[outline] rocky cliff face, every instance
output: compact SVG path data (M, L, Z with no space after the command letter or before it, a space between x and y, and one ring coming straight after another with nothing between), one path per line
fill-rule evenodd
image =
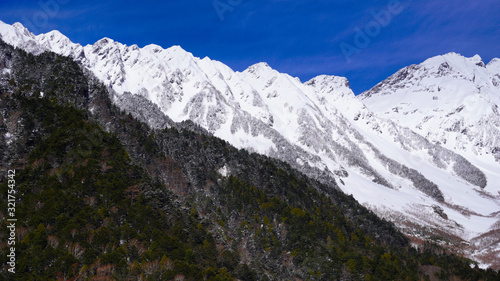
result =
M366 106L381 116L397 122L424 137L431 143L444 147L461 155L485 173L486 182L482 179L482 190L474 192L484 192L483 196L498 200L499 188L498 184L500 167L500 120L499 107L500 103L499 60L495 58L486 65L478 55L468 58L455 53L451 53L431 58L418 65L413 65L402 69L373 88L359 96ZM499 248L498 242L490 243L484 241L491 239L498 233L498 222L488 228L483 228L486 233L472 239L485 247L484 256L498 255ZM483 213L482 219L487 218L498 219L493 208ZM459 166L461 173L469 173L471 169Z
M498 59L494 59L486 65L478 55L471 58L466 58L454 53L428 59L421 64L404 68L360 96L364 103L372 110L380 115L390 119L397 120L400 124L408 127L433 142L465 155L485 159L492 159L500 160L499 148L500 144L500 115L498 107L500 101L498 77L499 67Z

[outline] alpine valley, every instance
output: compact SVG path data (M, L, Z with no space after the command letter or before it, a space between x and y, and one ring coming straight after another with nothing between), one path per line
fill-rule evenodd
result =
M200 224L191 222L200 234L203 251L222 250L227 272L204 273L203 278L230 275L246 280L263 279L329 280L333 278L376 279L404 279L405 274L384 277L368 270L355 257L341 258L345 265L334 268L330 276L310 255L296 260L302 249L284 246L274 253L273 243L287 244L285 238L294 228L286 228L284 221L296 219L309 228L324 227L314 219L299 220L309 216L299 208L315 210L313 216L321 217L330 212L347 212L347 222L369 233L319 237L327 249L333 240L357 241L364 235L382 245L404 245L403 240L409 238L408 248L424 250L430 241L448 253L455 253L476 262L481 268L500 269L500 59L485 64L478 55L469 58L453 53L431 58L420 64L405 67L368 91L355 97L346 78L322 75L305 82L275 70L265 63L252 65L242 72L236 72L222 63L208 58L199 59L177 45L166 49L156 45L128 46L105 37L92 45L82 46L72 42L57 30L36 36L19 23L11 25L0 22L0 39L6 43L0 58L0 74L4 92L22 92L26 96L18 102L26 106L31 98L54 100L50 106L72 104L79 110L87 110L102 132L90 126L86 134L104 135L115 134L122 144L130 161L123 165L132 184L127 190L134 200L144 191L154 202L153 207L165 204L182 214L188 205L187 216L201 220ZM32 140L50 130L36 123L25 137L18 125L23 109L2 112L1 148L21 155L20 143L34 149L23 152L32 170L22 178L27 178L46 162L55 165ZM51 52L57 54L56 61L66 59L77 64L83 77L87 77L84 98L71 94L79 89L73 80L66 90L49 92L44 88L60 68L45 68L36 64ZM255 195L264 210L298 202L284 220L261 212L262 222L240 218L241 209L225 209L224 205L240 195L230 191L232 187ZM445 279L460 275L456 272L446 275L437 262L420 262L419 280L427 274ZM405 236L390 236L385 225L378 230L372 227L377 218L360 216L364 212L389 221ZM175 139L197 139L199 146L179 151L174 150ZM173 194L168 196L152 188L133 183L149 176L150 186L163 183ZM35 63L37 76L22 68L26 62L13 55L14 50L27 53L27 61ZM204 151L217 151L220 138L224 153L218 161L206 156ZM65 160L47 172L62 181ZM108 149L109 144L92 142L86 146L103 146L103 155L122 153L120 149ZM280 171L261 176L256 166L269 165ZM168 263L170 256L160 257L158 267L178 268ZM202 207L208 204L194 194L205 194L216 207ZM264 236L264 254L258 254L258 238ZM2 168L6 167L11 152L1 154ZM244 242L238 243L230 228L238 229ZM198 173L215 169L207 181ZM273 186L270 193L249 186ZM268 266L250 262L264 256ZM234 252L239 252L239 262L228 261ZM102 162L102 171L119 164ZM78 175L77 168L67 168L71 177ZM26 88L22 82L44 85ZM144 168L148 173L135 172L136 166ZM60 241L48 236L51 246ZM75 244L68 243L67 247L77 252ZM281 262L267 262L278 255ZM328 205L325 198L333 198L334 204ZM224 251L224 242L234 248ZM214 217L209 216L211 208L216 208ZM147 132L144 139L139 138L139 132ZM287 190L290 185L304 190ZM183 197L191 199L174 200L169 197ZM289 181L279 179L285 172ZM169 223L177 225L172 214ZM51 231L37 227L35 232ZM144 261L137 268L147 268ZM182 164L186 156L190 164ZM210 232L215 238L205 238ZM215 222L217 226L205 226Z

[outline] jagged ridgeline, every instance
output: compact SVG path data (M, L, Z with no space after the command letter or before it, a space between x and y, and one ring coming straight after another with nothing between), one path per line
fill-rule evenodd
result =
M34 56L0 42L0 165L2 169L0 180L0 215L2 222L0 233L0 278L4 280L293 280L420 280L437 276L445 280L453 277L457 280L493 280L499 276L494 272L470 267L471 261L444 252L434 245L418 251L412 248L406 238L389 223L378 218L351 198L340 192L333 183L329 186L307 178L282 162L234 148L189 122L177 124L165 119L165 129L153 129L113 105L105 86L70 59L50 53ZM16 168L16 214L18 219L16 233L16 274L7 273L7 186L5 170Z

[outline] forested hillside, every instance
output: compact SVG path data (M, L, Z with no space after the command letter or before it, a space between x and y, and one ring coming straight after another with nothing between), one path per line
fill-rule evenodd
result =
M190 122L177 124L166 119L164 129L152 129L112 104L107 88L69 59L49 52L34 56L0 42L0 191L0 217L3 223L0 232L0 249L1 280L320 280L451 280L498 280L498 274L491 270L485 271L471 265L471 261L446 252L433 244L417 250L389 223L381 219L338 190L334 181L329 186L309 179L282 162L234 148L224 141L214 137ZM7 194L9 169L16 169L16 274L8 272Z

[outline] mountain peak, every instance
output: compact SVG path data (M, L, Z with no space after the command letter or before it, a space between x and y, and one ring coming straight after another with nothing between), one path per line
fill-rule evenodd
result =
M489 72L495 75L500 75L500 59L498 58L493 58L486 66Z
M19 22L17 22L12 25L15 29L16 30L23 35L30 38L34 38L36 36L31 32Z
M95 42L94 45L105 45L110 44L115 42L114 40L107 37L105 37Z
M493 158L497 148L500 144L500 133L496 124L500 121L500 116L498 112L498 89L500 85L500 63L493 61L486 66L480 56L465 57L456 53L449 53L444 55L430 58L418 65L414 65L404 68L361 95L363 101L369 109L390 119L396 120L402 125L412 129L429 139L433 143L442 145L448 149L482 158Z
M245 70L242 72L247 73L259 74L275 72L275 70L269 66L269 64L265 62L260 62L250 66Z
M462 71L466 70L470 70L473 68L473 64L480 67L486 67L481 57L477 54L471 57L467 57L455 52L451 52L446 54L438 56L433 57L426 60L421 64L427 68L441 67L444 63L445 64L451 67Z
M189 52L184 49L180 46L178 45L174 45L164 50L161 46L152 44L145 47L146 48L147 47L155 53L165 51L167 55L168 54L169 57L175 57L187 59L187 58L192 59L195 57Z
M35 35L25 28L22 24L18 22L11 25L5 23L0 21L0 38L7 43L17 48L21 48L25 50L34 54L39 54L47 50L37 44Z
M26 28L19 22L15 22L17 23L12 24L13 27L17 29L22 29Z
M500 59L498 58L493 58L488 64L489 65L491 64L495 64L500 63Z
M260 62L253 65L256 67L271 68L268 63L264 62Z
M437 57L441 57L449 59L456 58L466 59L470 61L477 62L482 61L482 59L480 55L478 54L473 55L475 56L469 57L465 56L459 53L454 52L450 52L445 54L436 56Z
M57 30L53 30L48 32L47 31L46 35L52 37L61 37L68 38L59 31Z
M405 96L411 97L410 91L417 91L415 86L420 89L418 91L428 93L436 91L443 95L441 91L440 83L448 83L449 87L455 85L455 90L450 90L450 95L460 89L462 83L466 83L473 82L480 77L479 81L488 80L486 77L490 75L481 57L477 54L472 57L466 57L454 52L451 52L446 54L432 57L417 65L411 65L401 69L369 90L359 95L364 99L377 95L383 96L392 94L397 92ZM456 84L451 84L447 81L451 79L454 80ZM430 83L427 88L422 85ZM463 92L462 88L459 92Z
M258 62L260 63L256 63L248 67L247 70L251 71L260 70L258 69L272 70L268 63L264 62Z
M477 54L475 55L471 58L472 61L477 62L483 62L482 58Z
M36 37L41 39L39 40L42 41L47 40L53 43L62 43L66 45L67 45L71 43L70 39L57 30L53 30L45 34L41 34Z
M180 45L174 45L166 49L167 50L171 52L187 52L187 51L183 49ZM161 48L160 46L153 44L149 45L150 46L156 46L160 48Z
M349 100L355 99L355 95L350 88L349 82L347 78L339 76L327 75L320 75L315 77L304 83L304 85L312 87L319 98L328 99L335 101L341 100L346 103Z
M27 30L20 22L14 22L16 23L12 24L12 28L13 27L18 30L22 31Z
M343 87L350 88L349 82L347 78L339 76L329 75L320 75L315 77L304 83L304 84L317 87L321 85L331 84L335 84L336 87Z
M148 50L154 53L158 53L164 51L165 49L158 45L154 44L149 44L144 47L144 50ZM175 50L170 50L173 51ZM170 47L169 49L171 49Z

